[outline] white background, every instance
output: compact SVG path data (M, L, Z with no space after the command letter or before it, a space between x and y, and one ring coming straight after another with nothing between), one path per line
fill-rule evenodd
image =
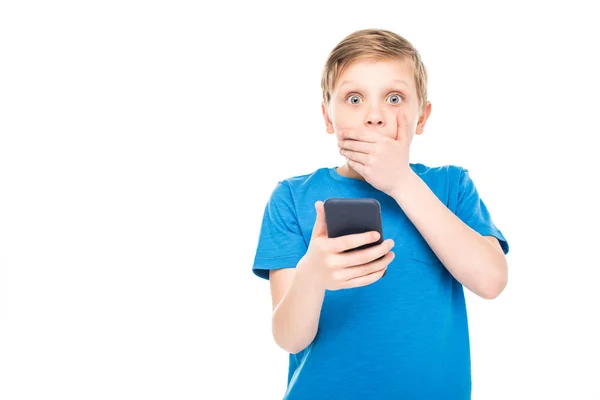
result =
M468 168L495 221L509 240L509 284L499 298L488 302L467 293L472 343L473 399L600 399L599 291L597 161L599 71L597 18L588 2L525 2L513 3L341 2L316 6L238 2L199 6L200 2L49 2L5 1L0 6L0 399L280 399L285 389L288 356L271 341L269 283L254 276L251 268L264 205L277 180L341 163L333 137L326 135L320 109L320 73L329 51L349 32L370 27L390 29L406 37L419 49L430 74L431 115L424 134L413 141L411 160L436 165L451 163Z

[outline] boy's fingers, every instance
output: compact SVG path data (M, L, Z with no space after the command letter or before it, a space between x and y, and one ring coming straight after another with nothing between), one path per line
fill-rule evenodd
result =
M337 146L342 150L349 150L367 154L372 153L375 146L374 144L350 139L340 140Z
M350 234L335 238L331 240L333 249L331 250L335 253L340 253L345 251L350 250L363 245L377 241L381 235L378 232L374 231L372 232L368 232L356 234Z
M379 280L385 273L388 267L386 266L368 274L357 277L346 281L342 284L340 288L343 289L353 288L365 286L369 285Z
M349 278L345 280L350 280L356 278L367 275L385 268L392 262L395 257L394 253L390 251L377 259L364 264L359 265L350 267L344 270L348 277Z
M312 233L312 238L319 237L323 237L323 236L327 237L327 231L324 214L323 202L318 200L315 204L316 213L316 217L315 222Z
M403 141L407 142L408 140L408 128L403 108L398 112L397 117L397 129L396 140L399 141Z
M381 141L383 136L377 132L373 131L363 130L360 131L352 129L342 129L340 132L341 139L349 139L354 140L371 143L375 143Z
M380 244L363 249L358 252L350 252L339 255L344 258L343 264L348 266L346 268L352 268L363 265L367 265L375 261L379 260L386 255L390 253L390 250L394 247L394 243L390 238Z

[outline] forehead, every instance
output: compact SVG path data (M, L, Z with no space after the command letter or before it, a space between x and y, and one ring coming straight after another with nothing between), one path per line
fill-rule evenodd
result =
M400 59L387 59L383 60L369 59L361 59L353 62L343 69L336 81L335 90L342 89L346 86L351 86L386 87L391 85L398 86L406 86L408 89L415 90L414 75L414 71L412 66L408 61Z

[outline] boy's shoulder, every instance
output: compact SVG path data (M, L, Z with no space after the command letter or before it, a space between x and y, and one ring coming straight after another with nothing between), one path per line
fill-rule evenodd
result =
M470 172L468 168L462 165L458 164L427 165L422 163L414 163L410 166L416 174L433 190L438 194L447 196L456 195L467 188L474 186Z
M415 173L422 177L433 177L437 178L442 177L451 177L458 176L465 171L468 171L462 165L452 164L445 164L435 165L420 163L410 163L411 167Z
M311 182L320 181L324 179L329 175L331 168L327 167L321 167L306 173L295 175L290 176L282 178L280 182L284 182L291 186L301 186Z
M423 180L436 195L448 205L450 205L451 201L461 194L468 186L472 184L468 169L462 165L454 164L429 165L421 163L415 163L410 166L416 174Z
M324 187L331 184L329 177L331 168L325 167L321 167L305 173L298 174L279 177L271 193L269 203L272 206L279 203L286 204L289 208L300 199L304 198L307 194L318 193Z
M327 185L332 173L333 168L329 167L321 167L305 173L283 177L278 180L276 189L294 192L307 190L307 189L322 185Z

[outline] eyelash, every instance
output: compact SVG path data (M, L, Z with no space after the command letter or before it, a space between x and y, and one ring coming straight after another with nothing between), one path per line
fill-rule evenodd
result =
M392 92L388 97L388 98L394 95L398 96L402 100L404 100L404 96L401 94L396 92ZM346 96L345 101L348 101L351 97L355 96L360 97L357 93L351 93ZM394 105L396 105L395 103Z

